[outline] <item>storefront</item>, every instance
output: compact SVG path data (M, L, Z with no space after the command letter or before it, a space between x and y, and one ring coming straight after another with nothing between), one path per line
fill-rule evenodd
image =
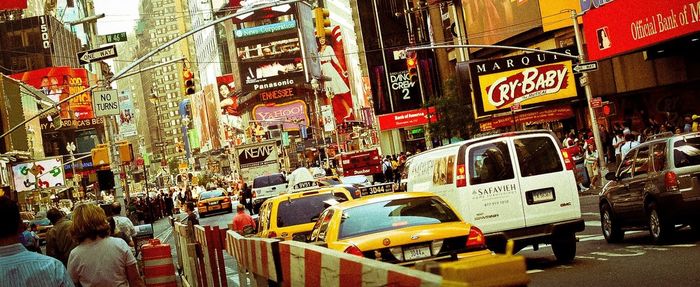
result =
M644 129L668 125L671 130L683 126L684 117L695 114L700 114L700 93L697 89L700 85L700 57L697 52L700 48L700 4L695 0L676 0L664 1L640 0L615 0L599 7L584 7L584 33L586 38L588 59L599 61L600 70L590 74L591 86L594 96L601 97L603 101L612 103L613 108L607 118L598 122L609 128L616 124L623 125L641 133Z
M381 133L381 141L382 153L385 155L396 154L400 151L405 151L413 153L426 150L425 125L437 121L437 115L433 106L426 109L419 109L382 115L377 116ZM397 143L396 138L400 139Z

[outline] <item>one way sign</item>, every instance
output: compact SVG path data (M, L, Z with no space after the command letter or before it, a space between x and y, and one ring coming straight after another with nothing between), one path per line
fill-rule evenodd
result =
M580 73L594 71L598 69L598 62L596 61L592 62L581 63L573 67L573 71L576 73Z
M118 56L115 44L110 46L108 46L94 49L80 52L77 53L77 57L81 65L90 64L90 63L106 59L113 58Z

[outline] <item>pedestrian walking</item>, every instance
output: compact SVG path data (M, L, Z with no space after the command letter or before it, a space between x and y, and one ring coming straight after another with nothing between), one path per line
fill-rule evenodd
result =
M240 203L244 205L249 211L250 215L253 215L254 213L252 201L252 191L248 184L244 182L242 186L241 194L241 199Z
M20 214L19 207L16 202L5 196L0 196L0 240L0 275L1 281L0 285L8 284L14 286L59 286L70 287L74 286L73 282L66 271L66 268L57 259L34 252L28 251L20 242L22 220Z
M585 159L584 163L589 179L589 188L598 188L597 180L598 182L598 153L595 144L589 144L585 153Z
M388 154L382 164L382 170L384 177L384 181L387 182L393 182L393 171L392 167L391 158Z
M71 233L79 245L71 251L68 262L68 270L73 281L83 287L98 286L145 286L143 280L139 274L136 260L128 244L121 239L109 236L110 228L105 212L98 206L91 203L76 206L72 216L73 222Z
M133 222L128 218L120 215L121 213L121 204L118 202L114 202L111 206L113 216L116 226L116 231L123 233L126 237L130 239L136 235L136 231ZM130 240L126 242L130 244Z
M47 213L47 218L52 222L52 228L47 232L46 239L46 255L50 256L57 259L62 262L64 266L67 266L69 255L72 249L76 247L77 245L70 233L72 226L72 221L68 220L60 209L52 208Z

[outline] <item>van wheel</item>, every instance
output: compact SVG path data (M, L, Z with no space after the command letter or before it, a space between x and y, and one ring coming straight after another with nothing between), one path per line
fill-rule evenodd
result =
M611 207L606 202L601 208L601 226L604 237L608 243L617 243L621 241L624 237L624 232L615 218L611 210Z
M568 233L566 234L561 234L553 238L552 244L552 248L555 256L558 262L564 264L570 263L574 260L576 252L576 238L574 233Z
M673 224L669 224L661 215L655 202L651 202L647 208L648 212L648 222L650 234L654 243L659 244L663 243L670 237L672 232L674 228Z

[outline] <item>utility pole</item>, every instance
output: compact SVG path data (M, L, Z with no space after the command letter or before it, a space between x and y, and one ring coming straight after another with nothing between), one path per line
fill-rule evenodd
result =
M597 172L602 184L605 180L604 176L607 171L607 166L606 166L604 150L602 144L599 127L593 107L591 106L592 98L592 92L588 82L584 86L587 102L588 111L590 116L591 126L598 155L598 161L599 167ZM578 52L579 65L585 63L585 58L583 46L583 40L577 18L579 16L575 10L570 11L573 23ZM581 78L588 78L588 73L583 71Z

